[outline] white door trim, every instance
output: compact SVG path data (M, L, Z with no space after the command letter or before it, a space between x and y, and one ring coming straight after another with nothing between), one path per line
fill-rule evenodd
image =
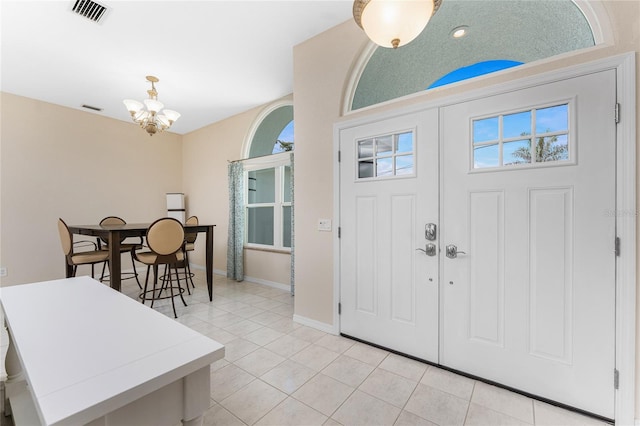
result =
M436 100L369 115L336 123L333 130L334 136L333 146L334 170L333 182L334 188L334 221L338 224L333 234L334 266L334 304L333 327L335 334L340 334L338 307L340 292L340 243L337 230L340 225L340 182L338 158L340 130L392 117L503 93L615 68L617 77L617 99L621 107L619 113L620 122L617 127L617 142L616 165L617 170L616 205L616 222L617 234L620 239L620 255L617 259L616 272L616 368L619 372L619 387L616 393L615 422L619 424L634 424L635 408L636 311L636 221L639 213L636 207L636 78L635 53L631 52L599 60L463 93Z

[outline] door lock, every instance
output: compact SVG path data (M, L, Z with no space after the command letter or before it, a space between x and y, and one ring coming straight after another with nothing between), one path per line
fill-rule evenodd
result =
M437 246L432 243L428 243L425 245L425 249L419 248L415 249L418 251L423 251L426 255L431 256L435 256L437 253Z
M466 253L462 251L458 251L457 247L455 245L451 244L446 246L446 256L451 259L456 259L458 254L466 254Z
M432 241L436 240L437 236L437 228L436 224L432 223L429 223L425 225L425 239Z

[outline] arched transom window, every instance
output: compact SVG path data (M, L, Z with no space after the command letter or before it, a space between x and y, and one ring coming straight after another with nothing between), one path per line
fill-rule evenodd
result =
M485 0L481 1L459 0L444 0L421 35L410 43L397 49L375 48L363 69L353 92L350 109L355 110L414 93L561 54L594 46L596 42L590 24L576 4L570 0Z

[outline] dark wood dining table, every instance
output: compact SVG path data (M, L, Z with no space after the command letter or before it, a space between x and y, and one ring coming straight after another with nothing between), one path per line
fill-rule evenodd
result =
M68 227L72 234L77 234L98 237L108 241L109 253L110 284L113 289L120 291L121 287L121 257L120 248L121 240L128 237L143 237L151 223L129 223L120 225L73 225ZM213 301L213 247L214 231L215 225L184 225L185 232L189 232L206 233L205 255L207 287L210 301ZM66 271L66 277L71 277L73 272L73 266L68 265L65 259Z

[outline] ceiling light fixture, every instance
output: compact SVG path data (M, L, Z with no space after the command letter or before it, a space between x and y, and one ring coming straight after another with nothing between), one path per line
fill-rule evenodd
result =
M156 133L169 129L171 126L180 116L178 112L171 110L165 109L162 115L158 113L165 107L161 102L157 100L157 92L155 88L155 83L159 82L158 78L154 76L146 76L146 80L151 83L151 89L147 91L149 98L144 100L144 104L135 100L128 99L123 101L129 112L133 121L138 124L147 131L151 137ZM146 105L146 111L144 108Z
M468 26L464 25L463 25L453 29L450 34L454 38L461 38L465 36L467 34L468 30Z
M355 0L353 6L353 15L356 22L373 42L383 47L394 48L405 45L413 40L423 31L430 19L440 6L443 0Z

